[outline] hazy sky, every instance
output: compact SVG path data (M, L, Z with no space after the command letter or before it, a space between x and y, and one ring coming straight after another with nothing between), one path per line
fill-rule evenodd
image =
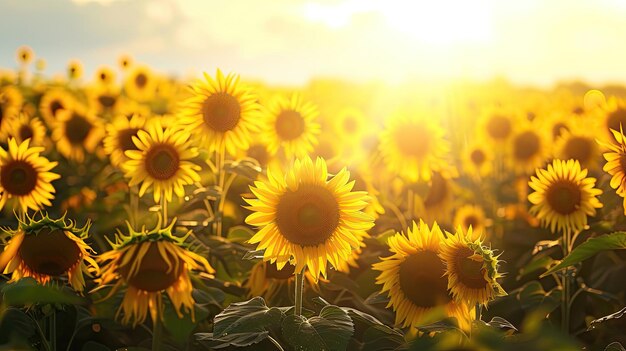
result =
M439 0L435 1L365 0L231 0L225 1L197 0L0 0L0 67L16 67L14 50L22 44L29 45L48 62L47 73L62 72L68 59L82 59L89 74L100 64L115 65L118 56L124 52L160 70L181 75L219 68L275 83L301 83L314 76L336 76L361 80L382 79L395 82L411 79L429 80L455 77L484 79L499 75L524 83L548 84L558 80L584 79L593 83L626 82L626 0L498 0Z

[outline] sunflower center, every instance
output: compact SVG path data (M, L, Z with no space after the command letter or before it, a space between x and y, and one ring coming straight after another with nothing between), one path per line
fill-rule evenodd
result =
M63 230L59 229L42 228L38 233L32 233L26 234L19 250L19 254L25 265L31 270L36 273L52 276L58 276L70 270L81 258L81 253L79 247L74 241L67 237Z
M483 266L483 262L476 261L469 258L475 253L467 247L461 247L456 253L454 260L454 264L456 272L458 275L459 282L471 289L481 289L486 287L487 283L484 277L485 270Z
M576 211L580 204L582 199L582 194L580 189L577 185L570 181L564 180L560 180L550 186L547 191L546 196L547 202L554 211L562 215L567 215Z
M619 163L623 173L624 171L626 174L626 154L621 154L620 156Z
M120 147L123 151L132 150L138 150L132 139L133 136L137 136L139 129L137 128L129 128L118 131L118 143Z
M581 115L585 112L584 111L583 107L579 106L575 107L572 111L572 113L573 113L577 115Z
M324 187L316 184L301 184L296 191L287 191L281 197L276 207L276 223L282 235L292 243L304 246L315 246L323 243L332 236L339 224L340 214L339 206L334 194Z
M514 143L514 155L516 159L521 160L527 160L537 154L540 148L540 139L538 135L532 131L526 131L515 137Z
M266 269L265 274L266 278L271 278L275 279L284 280L291 278L293 275L296 267L288 263L280 270L278 270L276 264L267 262L265 264Z
M31 163L21 160L14 160L0 167L0 183L2 186L10 195L23 196L30 194L36 187L38 177L38 173Z
M0 103L0 123L4 117L4 108L3 104Z
M30 125L25 124L25 125L20 126L18 133L20 140L24 141L25 140L33 137L34 133L32 127L31 129Z
M351 134L356 132L358 128L358 123L355 117L351 116L348 116L343 122L343 126L345 131Z
M448 303L451 299L447 288L448 282L446 277L444 277L445 269L445 265L435 252L429 251L420 251L409 256L401 263L399 271L399 281L400 287L406 298L419 307L426 308L430 308Z
M107 95L100 95L98 98L98 103L99 101L100 105L106 108L110 108L115 105L116 101L116 100L115 96Z
M561 122L559 122L554 125L553 126L552 131L552 135L553 139L555 139L559 137L563 132L564 131L569 131L568 126Z
M486 156L484 152L484 151L477 149L478 150L473 150L470 155L471 160L474 165L479 166L483 164L486 160Z
M220 132L225 132L234 129L237 125L241 116L241 107L237 98L225 92L214 94L206 98L203 104L202 111L205 124L211 129Z
M128 264L119 268L120 275L132 286L138 289L149 292L156 292L164 290L170 287L178 280L184 269L184 263L178 257L166 250L166 257L162 256L155 242L139 244L141 245L150 245L142 259L136 272L130 277L130 270L133 260ZM175 245L164 241L162 244L169 245Z
M466 228L472 227L474 230L480 223L480 221L477 216L473 215L468 215L464 220L463 222Z
M400 152L405 155L421 159L427 155L430 148L431 141L431 137L428 130L424 126L414 125L409 125L397 129L395 133L395 139Z
M494 139L499 140L505 139L511 134L512 128L511 122L506 116L495 115L490 118L487 124L486 128L489 135Z
M260 144L251 145L247 152L247 155L252 158L258 161L261 166L265 166L268 162L270 157L266 147Z
M579 161L584 164L591 160L593 153L592 155L593 140L580 136L573 136L567 140L564 149L565 159L574 159Z
M434 173L432 179L431 186L427 194L424 202L424 206L428 208L435 206L444 202L447 196L449 191L447 182L440 173Z
M621 126L625 128L626 128L626 109L622 108L618 108L618 109L611 113L608 118L607 121L607 127L614 130L619 131Z
M107 75L106 73L102 73L100 74L100 78L102 81L106 81L107 79Z
M137 87L141 89L145 87L148 81L148 80L147 76L144 73L140 73L136 75L135 79L135 83Z
M89 134L93 126L85 117L80 115L76 113L73 113L71 118L65 123L65 134L70 143L76 145L81 145L85 140Z
M296 111L292 110L284 110L278 115L275 123L275 127L277 135L283 140L293 140L299 137L304 133L305 129L305 123L304 119L300 113Z
M159 180L165 180L169 179L177 173L180 165L180 157L176 149L172 146L168 144L158 144L149 149L146 155L145 168L147 173L153 178Z
M56 116L56 112L61 109L64 109L64 106L61 101L57 100L53 100L50 104L50 108L49 108L52 115L52 116Z

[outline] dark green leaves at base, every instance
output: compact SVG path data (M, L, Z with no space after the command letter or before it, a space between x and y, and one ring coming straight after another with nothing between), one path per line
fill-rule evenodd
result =
M318 316L307 319L305 317L292 315L286 316L282 323L282 330L283 336L291 346L298 350L309 350L313 351L324 350L345 350L354 331L353 322L347 313L339 307L330 305L323 308Z

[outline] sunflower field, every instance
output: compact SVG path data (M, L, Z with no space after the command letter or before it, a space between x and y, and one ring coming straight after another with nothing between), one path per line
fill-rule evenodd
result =
M550 89L520 87L501 79L480 83L457 83L442 87L415 84L353 83L338 79L315 79L300 87L277 87L217 69L194 79L173 78L124 54L116 65L102 66L90 77L79 60L69 61L64 75L51 77L42 73L45 63L26 45L15 52L19 68L0 70L0 350L366 350L626 350L626 186L626 88L619 86L593 87L582 84L562 84Z

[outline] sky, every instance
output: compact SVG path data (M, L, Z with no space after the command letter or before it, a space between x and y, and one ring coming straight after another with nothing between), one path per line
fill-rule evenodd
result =
M440 0L436 1L366 0L265 0L0 0L0 67L16 68L15 51L21 45L30 45L38 56L47 60L47 75L63 72L69 59L81 59L89 75L101 64L115 65L120 54L128 54L160 71L181 76L198 75L203 71L214 72L216 68L236 72L250 79L259 79L276 84L302 84L315 77L336 77L360 81L379 80L393 82L459 79L480 80L503 77L522 84L549 85L559 81L584 80L592 84L626 83L626 1L620 0Z

